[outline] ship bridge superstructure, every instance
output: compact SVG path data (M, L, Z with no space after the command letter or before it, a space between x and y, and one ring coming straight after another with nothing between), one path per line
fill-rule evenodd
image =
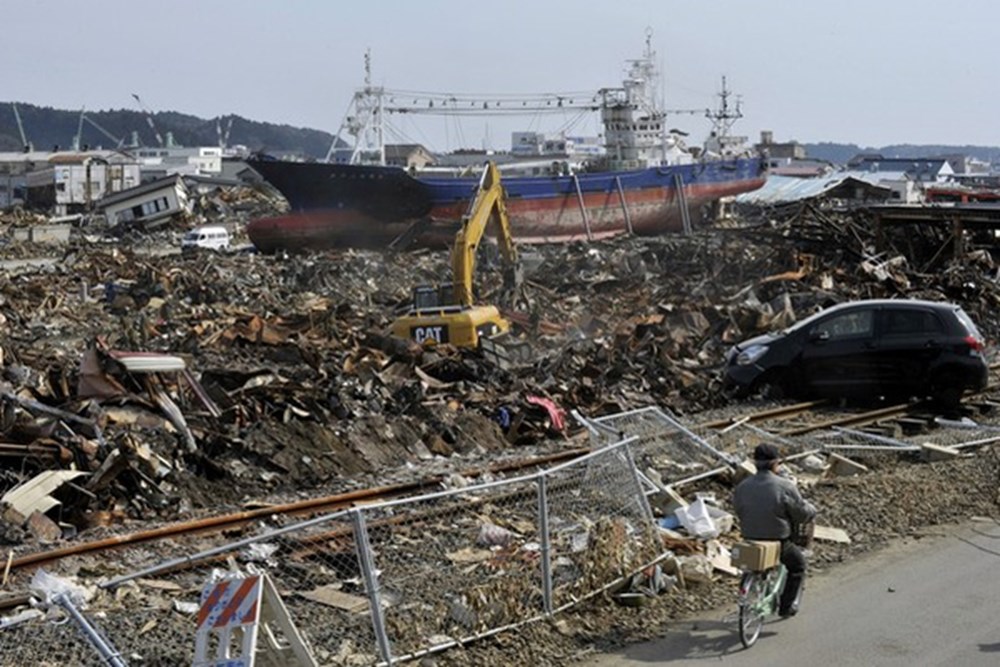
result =
M578 113L580 117L599 112L603 133L604 156L591 156L601 169L620 171L642 169L664 165L690 164L696 160L695 155L684 145L683 132L667 129L667 116L680 114L705 115L718 124L706 108L665 110L660 99L660 75L651 41L652 32L647 29L645 47L642 57L627 61L627 70L620 87L606 88L593 92L544 93L532 95L466 95L383 88L372 85L370 52L365 57L365 86L355 93L351 105L327 155L327 162L386 165L385 141L388 117L395 114L449 116L498 116ZM717 148L726 141L722 135L730 128L724 124L722 133L714 133Z

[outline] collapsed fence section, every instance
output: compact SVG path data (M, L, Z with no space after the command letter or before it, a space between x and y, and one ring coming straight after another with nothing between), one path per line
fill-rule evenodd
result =
M104 632L126 661L147 664L192 664L200 591L219 569L267 572L279 592L292 622L320 664L391 664L536 621L580 602L633 574L660 556L662 550L630 451L635 439L612 444L562 465L532 475L412 498L367 505L279 528L269 522L256 525L257 535L211 549L188 553L129 571L95 586L86 612L99 619ZM104 664L103 659L69 627L35 618L0 630L1 665L38 664L46 646L57 647L76 664ZM99 571L91 559L62 561L63 573Z
M601 445L631 437L638 439L630 449L647 491L654 492L664 485L676 485L731 466L736 460L722 450L718 432L682 424L677 418L655 405L644 408L590 419L574 412L574 417L589 430L592 440Z

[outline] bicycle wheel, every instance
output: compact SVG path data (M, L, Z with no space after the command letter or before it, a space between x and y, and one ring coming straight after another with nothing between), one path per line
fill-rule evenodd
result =
M754 572L746 572L740 588L741 592L739 603L739 634L741 642L745 648L749 648L758 640L765 618L764 607L765 588L766 584L764 577Z

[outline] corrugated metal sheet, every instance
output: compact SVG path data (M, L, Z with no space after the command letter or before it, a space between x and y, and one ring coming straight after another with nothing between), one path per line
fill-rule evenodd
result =
M0 498L0 502L8 504L23 516L28 517L36 510L44 513L61 503L49 495L64 484L88 473L83 471L61 470L48 470L40 473L31 479L12 489Z
M905 174L874 173L864 172L838 172L824 177L814 178L799 178L786 176L770 175L764 185L759 189L735 196L735 201L739 204L762 205L796 202L820 197L851 180L860 181L870 186L880 187L882 181L905 179Z

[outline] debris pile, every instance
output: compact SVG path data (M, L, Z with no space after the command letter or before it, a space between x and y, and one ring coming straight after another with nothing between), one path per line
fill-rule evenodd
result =
M846 299L903 296L957 301L972 315L989 341L998 340L1000 292L990 246L976 245L957 261L936 231L919 228L888 236L879 252L868 217L804 207L741 220L743 225L679 236L524 249L527 279L509 314L536 353L529 364L501 369L477 352L445 346L425 348L387 336L388 327L414 285L430 283L448 270L446 253L346 251L287 256L234 253L151 253L125 240L112 244L75 241L51 265L11 270L0 285L0 543L19 551L135 521L169 520L192 513L215 513L250 500L266 502L379 484L438 464L575 445L566 412L573 408L593 417L657 403L685 415L732 408L718 390L724 351L740 339L796 321L818 308ZM996 463L961 459L917 466L878 464L858 477L800 475L827 523L846 529L852 543L819 543L816 563L832 564L894 536L913 534L929 524L995 511ZM677 560L634 581L624 600L671 588L657 615L691 611L731 598L730 588L697 585L717 578L719 557L732 535L731 523L718 529L716 547L695 546L686 534L672 537ZM447 654L441 664L559 664L596 636L606 637L608 624L599 610L549 626L534 625L463 653ZM650 630L648 607L636 615L613 607L616 624L636 638ZM610 555L590 567L612 567L621 527L608 523L595 530ZM207 196L199 209L228 223L241 204ZM483 619L487 614L514 615L517 609L477 608L474 601L448 612ZM727 499L730 488L708 479L697 491ZM156 605L171 601L171 591L142 590ZM606 580L606 571L576 572L575 579ZM483 285L500 285L486 261ZM167 249L177 248L169 230L157 237ZM15 259L37 248L25 244L4 258ZM449 558L475 558L477 554L451 550ZM512 516L491 517L510 531Z
M535 347L533 364L501 370L476 352L443 346L428 350L385 335L414 284L428 283L448 270L445 252L383 253L355 250L296 256L200 253L193 255L139 253L125 244L73 244L53 266L12 273L0 288L4 442L0 495L46 471L86 471L86 481L49 475L49 491L60 510L47 513L66 533L127 518L169 517L180 511L238 503L249 496L307 493L309 488L356 484L355 479L416 461L538 444L566 436L565 410L595 415L658 403L686 415L725 404L717 382L726 348L742 338L789 323L837 300L903 295L961 302L991 341L997 339L999 293L989 249L976 248L968 261L953 261L914 233L904 236L908 250L925 247L922 255L872 251L872 229L866 217L802 209L783 222L773 220L690 235L535 248L525 251L526 283L511 315ZM201 206L227 215L240 205L254 211L258 200L230 202L215 196Z

